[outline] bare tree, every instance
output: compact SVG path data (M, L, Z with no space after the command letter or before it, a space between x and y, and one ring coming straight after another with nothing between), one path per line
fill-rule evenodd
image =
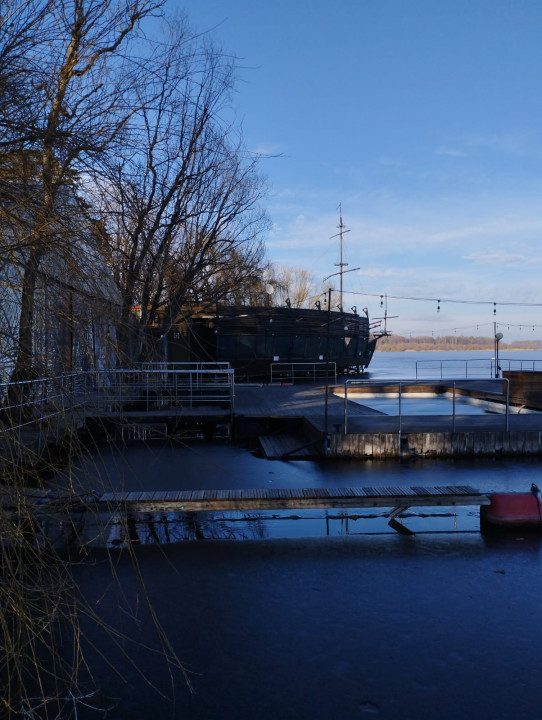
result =
M276 298L277 302L296 308L306 307L315 295L314 288L314 281L307 270L299 268L285 268L278 268L275 272L275 280L277 293Z
M222 121L222 112L228 100L233 81L234 62L211 46L206 39L192 34L186 21L175 21L168 25L167 39L161 47L157 46L147 66L154 81L145 87L146 97L140 97L140 110L134 119L140 129L138 146L129 148L116 163L109 166L107 175L96 179L97 197L93 200L102 219L103 243L107 246L122 298L119 328L119 362L124 363L151 358L155 343L149 328L157 323L162 307L168 306L168 319L161 334L167 333L191 291L193 296L215 301L227 293L224 271L242 257L242 263L229 276L230 290L247 272L247 267L258 263L263 255L259 234L267 221L258 204L263 192L263 184L256 171L257 160L246 153L231 127ZM132 308L139 307L139 317L135 326Z
M0 106L0 145L7 154L19 154L19 166L31 152L34 171L31 184L21 193L24 204L11 203L7 209L12 221L19 223L18 242L24 237L24 249L18 259L22 272L16 359L12 380L32 377L32 342L35 323L35 295L40 264L47 250L60 242L68 242L77 229L71 226L70 218L76 170L81 172L120 139L133 112L134 88L142 71L139 63L128 62L124 54L141 20L158 9L164 0L65 0L13 0L2 7L2 31L0 35L1 85L9 91Z

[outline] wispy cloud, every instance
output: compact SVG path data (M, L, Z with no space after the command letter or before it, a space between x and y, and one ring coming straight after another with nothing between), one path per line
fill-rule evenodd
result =
M410 269L380 268L371 267L373 268L361 268L356 274L360 276L371 278L389 278L408 277L415 274L415 270L411 268Z
M250 152L254 154L263 158L275 158L279 156L284 158L284 147L279 144L267 143L269 144L260 144L250 149Z
M483 252L473 252L467 255L461 256L466 260L472 261L479 264L504 264L508 265L512 264L516 265L520 263L526 263L525 255L515 254L500 250L493 250L495 251Z
M463 256L463 259L479 264L512 266L535 267L542 265L542 257L538 255L529 256L518 253L514 253L504 250L495 249L490 251L483 251L473 252Z
M530 133L520 132L515 133L510 132L508 133L497 133L472 135L466 139L465 144L470 147L477 148L490 148L513 154L524 155L532 145L532 139Z
M399 167L403 166L404 163L400 160L399 159L386 156L383 156L379 158L379 163L382 165L386 166Z
M465 152L457 149L445 147L446 146L441 146L435 150L435 154L443 156L460 157L465 157L468 155Z

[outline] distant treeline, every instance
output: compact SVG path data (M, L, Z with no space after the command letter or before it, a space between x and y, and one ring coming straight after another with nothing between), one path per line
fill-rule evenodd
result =
M429 336L407 337L396 335L389 335L379 339L377 346L378 351L418 351L441 350L451 351L480 350L494 350L494 339L490 337L458 336L458 335L434 337ZM542 340L521 340L508 343L500 341L499 346L500 351L527 350L538 350L542 348Z

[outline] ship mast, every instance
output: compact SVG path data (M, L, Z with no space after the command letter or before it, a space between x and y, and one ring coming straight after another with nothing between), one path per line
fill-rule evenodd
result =
M343 234L351 230L345 230L342 217L342 204L339 204L339 212L340 218L338 228L340 232L329 239L340 238L340 262L335 264L335 266L339 267L340 283L339 302L340 310L343 311L343 279L344 267L348 266L348 263L343 262Z

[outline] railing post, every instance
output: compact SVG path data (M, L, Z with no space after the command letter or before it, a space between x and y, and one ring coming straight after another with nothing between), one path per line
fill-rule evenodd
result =
M18 434L18 460L21 456L21 449L22 445L21 444L22 440L21 436L22 430L22 410L23 406L22 401L22 394L23 393L19 392L19 411ZM19 389L21 388L21 384L19 382Z
M348 387L348 383L351 382L347 380L345 381L344 404L343 412L344 418L343 424L344 426L344 434L346 435L348 430L347 429L347 421L348 417L347 406L348 397L347 399Z
M456 422L455 424L456 416L456 383L454 380L453 385L453 408L452 413L453 419L452 426L452 430L455 434L456 428Z
M509 379L507 378L502 378L502 379L506 384L506 402L505 425L505 431L508 432L509 430Z
M119 405L119 412L120 418L122 421L123 417L124 402L123 393L123 373L118 373L114 372L113 377L113 387L117 386L116 396L117 394Z
M399 435L401 438L402 432L402 383L400 382L398 383L399 395L399 401L398 405L399 415Z

